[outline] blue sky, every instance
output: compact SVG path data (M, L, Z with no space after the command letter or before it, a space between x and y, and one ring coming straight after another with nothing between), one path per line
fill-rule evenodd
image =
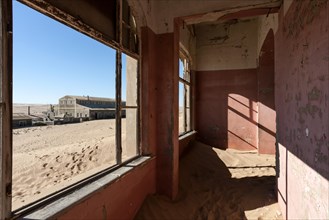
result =
M14 0L13 8L13 103L34 103L53 104L58 103L58 99L65 95L85 95L115 98L115 50L96 41ZM123 91L125 91L125 82L123 82ZM125 60L123 60L123 68L125 68Z

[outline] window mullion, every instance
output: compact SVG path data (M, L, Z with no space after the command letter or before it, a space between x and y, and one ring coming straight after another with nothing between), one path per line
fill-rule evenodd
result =
M5 219L10 218L11 214L12 178L12 134L11 136L12 128L12 58L12 0L2 0L0 3L0 20L2 24L1 33L2 38L0 45L2 55L0 59L1 66L0 73L0 103L1 101L0 110L0 179L0 195L2 195L0 201L0 219Z
M116 53L116 160L117 164L121 164L122 162L122 138L121 133L122 135L121 116L122 112L122 107L121 102L122 104L121 95L121 85L122 81L121 77L122 73L122 61L121 56L122 58L122 53L118 50Z

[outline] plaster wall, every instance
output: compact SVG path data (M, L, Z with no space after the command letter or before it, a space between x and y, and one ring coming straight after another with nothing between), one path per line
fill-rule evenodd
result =
M178 190L178 164L179 156L178 133L178 71L179 39L174 33L170 33L157 35L148 27L142 28L143 44L143 54L142 61L143 65L142 82L142 117L146 124L142 123L143 143L147 154L156 155L157 162L157 192L165 195L173 199L176 195Z
M276 115L274 99L274 52L274 34L272 29L270 29L267 34L260 51L258 69L257 67L258 95L257 99L258 101L258 152L262 154L275 154L276 132Z
M147 195L150 194L155 193L155 185L156 163L154 159L138 167L136 167L131 171L118 179L116 182L112 183L108 186L76 204L56 216L56 219L62 220L79 219L116 219L116 218L129 220L134 218Z
M198 133L198 138L204 142L212 146L224 149L229 148L233 148L241 150L256 150L258 146L258 130L257 81L256 57L257 47L257 19L248 19L244 20L232 20L229 22L218 24L206 24L197 26L196 30L197 42L197 62L196 81L196 129Z
M190 61L191 68L193 71L196 67L196 37L194 32L193 34L193 29L190 25L189 27L185 25L180 25L179 31L180 37L180 47L181 47L188 53Z
M222 16L227 14L236 12L240 10L246 9L270 7L275 7L280 4L280 0L247 0L249 1L241 0L227 1L199 0L177 1L169 0L157 1L153 0L154 2L154 11L156 15L155 22L156 26L151 27L154 32L158 34L172 32L174 29L174 18L187 16L192 18L188 22L189 24L193 23L195 24L200 23L206 21L215 21Z
M232 148L242 150L257 150L257 113L258 115L256 97L257 99L257 73L256 69L242 69L239 70L198 71L196 75L196 128L198 139L207 144L221 149Z
M284 8L280 10L278 31L275 36L275 99L277 114L277 138L279 149L278 196L280 205L287 219L329 219L329 214L329 186L328 182L329 178L329 116L328 111L329 103L329 91L328 50L329 46L328 39L328 15L329 5L328 1L287 1L284 5L290 4L290 9Z
M197 71L225 70L251 69L256 68L257 32L258 24L257 19L248 19L246 20L232 20L225 23L214 23L198 25L196 29L197 42L196 46L197 62Z
M272 30L274 34L277 32L278 26L278 13L274 13L272 14L266 15L262 15L258 17L258 31L257 52L257 56L258 58L261 54L260 53L265 40L270 30Z

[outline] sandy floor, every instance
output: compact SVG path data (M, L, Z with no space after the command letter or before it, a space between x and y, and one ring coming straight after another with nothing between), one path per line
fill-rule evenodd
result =
M101 120L72 124L49 126L22 128L13 130L13 209L20 207L44 196L48 194L56 191L72 183L82 179L89 175L115 164L115 119ZM125 133L121 136L125 141ZM122 125L125 126L125 118Z
M206 145L196 142L190 152L181 159L180 166L180 185L178 197L175 201L171 201L163 196L153 195L148 197L137 215L136 219L150 219L154 220L159 219L166 219L170 220L177 219L206 219L210 220L214 219L283 219L276 200L275 189L275 160L274 156L259 156L252 152L246 152L242 153L234 150L222 150L214 149Z

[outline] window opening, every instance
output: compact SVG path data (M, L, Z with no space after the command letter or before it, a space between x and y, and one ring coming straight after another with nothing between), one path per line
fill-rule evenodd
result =
M179 95L179 135L181 135L191 131L192 127L191 126L191 79L188 60L185 58L181 58L179 61L179 91L178 89Z
M139 155L139 124L138 43L136 22L130 11L126 0L120 0L116 2L122 6L123 13L116 13L116 17L121 20L120 27L116 29L117 35L121 37L118 43L104 38L100 35L89 35L107 45L106 46L59 23L54 20L40 14L16 1L13 2L14 19L14 41L13 101L12 111L24 108L23 104L29 104L27 115L32 119L32 127L25 127L26 123L19 123L24 128L12 129L13 143L12 210L18 211L27 209L46 197L50 194L58 192L62 189L96 173ZM27 5L49 15L48 7L41 10L39 3L27 0L21 0ZM69 19L67 25L79 29L70 23ZM28 32L38 34L28 35ZM66 34L60 36L61 31ZM40 44L33 46L33 42Z

